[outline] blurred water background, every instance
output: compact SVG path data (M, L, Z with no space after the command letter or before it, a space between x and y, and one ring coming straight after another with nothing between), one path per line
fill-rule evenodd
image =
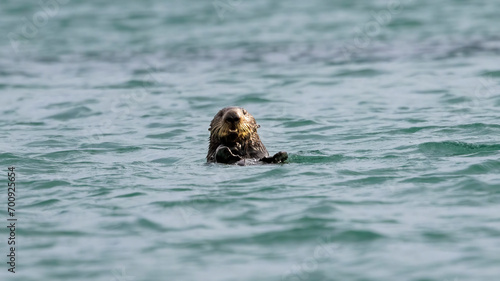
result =
M0 167L6 176L8 166L17 167L17 274L7 272L7 228L1 227L1 280L120 280L203 280L207 281L244 280L276 281L337 280L431 281L500 280L500 46L499 1L476 0L368 1L311 0L307 1L221 0L161 1L3 0L0 9L0 129ZM205 165L210 120L220 108L232 105L244 106L260 123L260 135L271 154L285 149L291 157L288 165L238 166ZM1 192L0 214L6 224L7 188Z

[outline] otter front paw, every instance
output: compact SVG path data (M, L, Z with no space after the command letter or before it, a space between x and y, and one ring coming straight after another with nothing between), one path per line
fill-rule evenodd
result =
M216 163L220 163L233 164L241 160L243 158L237 155L233 154L229 147L221 145L217 148L215 157Z
M271 157L265 157L259 160L266 163L283 163L288 159L288 155L287 152L283 151L280 151L273 156Z
M277 153L272 157L274 161L274 163L281 163L285 162L288 158L288 156L287 152L283 151L281 151Z

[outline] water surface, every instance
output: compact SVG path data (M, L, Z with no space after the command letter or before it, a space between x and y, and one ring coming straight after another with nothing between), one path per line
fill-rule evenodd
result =
M210 1L61 1L56 12L28 38L23 34L24 22L43 10L37 1L12 1L2 4L0 25L4 44L0 51L1 131L0 168L17 167L18 265L15 276L8 272L4 257L0 273L2 280L301 280L399 280L425 281L466 280L497 280L500 275L500 128L499 5L494 1L401 1L399 6L391 6L391 1L234 1L221 16ZM260 123L259 135L271 154L284 149L291 155L287 165L229 166L205 164L210 121L220 108L232 105L244 106ZM1 235L6 242L8 233L3 226ZM0 211L6 219L6 207ZM2 242L3 254L8 244Z

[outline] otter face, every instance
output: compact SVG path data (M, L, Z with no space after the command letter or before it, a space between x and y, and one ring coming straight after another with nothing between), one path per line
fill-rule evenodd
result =
M217 113L211 123L209 130L211 133L211 139L225 145L230 145L247 140L254 134L259 126L256 122L253 116L244 109L240 107L226 107Z

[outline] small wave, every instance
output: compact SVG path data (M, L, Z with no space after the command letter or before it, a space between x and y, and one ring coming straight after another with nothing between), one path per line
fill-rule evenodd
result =
M127 146L119 143L113 142L103 142L99 143L92 143L88 144L86 143L81 145L80 148L98 149L115 150L113 151L123 152L127 152L136 151L142 149L141 147L137 146Z
M271 102L271 100L264 98L266 96L263 94L250 94L252 95L247 95L240 98L236 100L235 104L253 104L251 103L265 104Z
M133 193L129 193L116 196L113 198L127 198L141 196L146 195L146 193L138 192L131 192Z
M48 206L51 206L61 201L57 199L47 199L49 200L44 200L38 201L35 203L24 206L24 208L36 208Z
M341 161L344 157L344 156L340 154L328 155L324 155L322 152L318 151L312 151L306 152L300 151L296 154L289 154L289 162L292 163L304 163L308 164L321 163L333 163Z
M405 179L400 182L405 183L409 183L424 184L431 183L429 184L434 184L444 182L448 181L447 180L446 178L435 176L431 176L425 175L427 176L418 176Z
M188 126L188 124L186 123L180 123L176 124L164 123L154 122L153 123L149 123L147 126L146 124L146 128L150 128L154 129L161 128L172 128L176 127L180 128L184 127L184 128Z
M90 109L84 106L80 106L63 112L46 117L46 119L53 119L63 121L73 119L83 118L96 115L100 115L102 113L94 112Z
M0 153L0 160L7 160L11 162L15 161L22 160L22 157L19 157L12 153Z
M137 220L137 224L140 228L141 229L147 229L156 231L160 231L162 232L168 230L168 229L157 223L150 220L143 218L141 218Z
M427 240L431 242L437 242L444 241L449 242L453 240L453 237L443 232L433 231L426 231L422 233L422 236Z
M25 126L43 126L47 124L44 122L17 122L12 125Z
M490 160L477 164L475 164L471 165L465 169L457 172L457 173L462 174L480 174L497 173L497 175L500 171L500 161Z
M497 71L486 71L481 73L481 76L489 77L493 77L497 78L500 77L500 70L495 70Z
M379 239L384 238L384 235L377 232L372 231L368 230L347 230L342 232L341 232L332 236L332 240L339 242L364 242L371 241Z
M177 136L182 135L186 132L186 130L180 129L176 129L165 133L158 134L154 134L146 135L146 138L159 139L166 139Z
M498 184L498 181L491 183L489 183L484 180L480 180L475 178L470 177L468 178L463 180L459 182L456 186L461 189L469 191L483 192L490 193L499 193L500 191L500 184ZM459 175L460 173L461 172L456 172L455 174Z
M418 145L418 150L422 153L429 156L451 156L472 154L481 152L488 154L493 154L500 151L500 144L480 144L468 143L456 141L444 141L442 142L429 142L423 143Z
M115 84L104 86L94 87L97 89L125 89L144 88L148 88L153 86L157 83L149 80L129 80L127 81L119 84Z
M313 125L317 125L316 121L303 119L304 120L297 120L284 122L284 127L289 128L293 128L306 126Z
M182 159L174 157L167 157L165 158L160 158L152 160L151 162L155 163L166 164L173 164L178 162Z
M414 126L416 127L412 127L406 128L398 129L388 132L391 134L399 133L406 134L410 134L418 132L424 130L430 130L440 128L437 126ZM374 134L376 134L375 132Z
M60 150L62 151L57 151L46 153L39 155L40 158L48 160L59 160L63 159L64 160L75 159L81 155L81 152L77 150Z
M71 186L71 184L69 182L60 180L54 180L52 181L42 182L39 184L33 183L34 190L35 189L49 189L54 187L63 186Z
M370 177L359 178L361 179L348 180L341 183L339 183L343 185L354 186L358 186L375 185L384 183L388 181L395 180L397 179L397 176L368 176Z
M76 102L66 102L52 103L44 107L44 109L55 109L72 107L77 106L82 106L86 104L98 104L99 102L98 100L94 99L89 99L85 100Z
M344 70L339 72L332 76L335 77L342 77L346 76L351 77L372 77L385 74L387 72L379 71L381 70L369 69L362 69L358 70Z

